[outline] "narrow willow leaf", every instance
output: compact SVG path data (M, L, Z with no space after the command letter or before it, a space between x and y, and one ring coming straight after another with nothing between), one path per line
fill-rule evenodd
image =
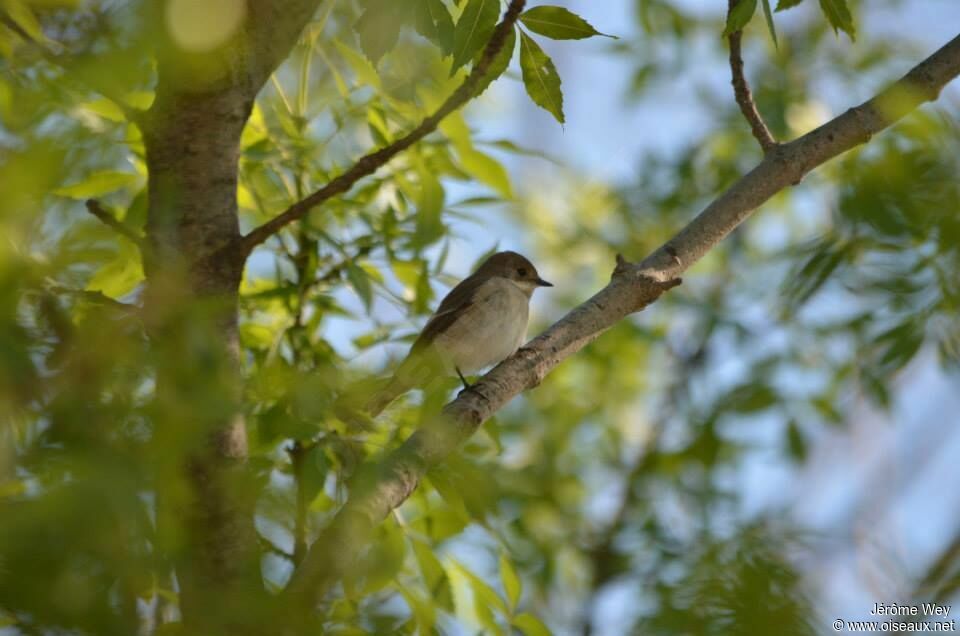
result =
M347 268L346 272L348 280L362 301L367 312L369 312L371 308L373 300L373 289L366 271L351 262Z
M368 59L340 41L334 39L334 44L343 59L348 65L355 75L359 83L368 85L379 90L381 87L380 77L373 66Z
M135 174L115 171L101 171L92 174L82 181L55 189L53 194L79 200L100 197L118 190L136 185L140 181L140 177Z
M521 31L521 52L520 61L523 80L528 94L534 102L552 114L560 123L564 123L563 104L563 98L561 90L561 80L552 61L533 39Z
M564 8L555 6L538 6L523 13L520 18L524 25L532 31L541 35L554 39L583 39L598 35L608 37L613 37L598 31L585 20L576 14Z
M457 153L464 170L472 176L497 191L503 197L509 200L513 196L511 183L506 169L494 158L474 148L463 147L458 149Z
M851 40L855 39L855 29L851 13L847 4L846 0L820 0L820 5L822 10L835 32L841 30L847 33Z
M729 13L724 31L722 36L726 37L737 31L742 30L751 19L756 10L757 0L740 0Z
M540 619L533 615L528 613L524 613L517 616L513 619L513 625L519 629L525 636L550 636L552 632L548 629Z
M512 563L506 554L501 554L499 561L500 573L506 596L511 610L516 608L521 596L522 590L522 582Z
M9 18L31 38L36 41L45 43L46 39L39 22L28 4L22 0L4 0L0 5Z
M509 65L516 47L516 34L514 29L508 33L503 46L491 63L484 77L478 82L475 95L479 95L483 93L493 81L500 77L505 71Z
M486 45L495 27L499 12L499 0L469 0L455 26L454 35L452 75L461 67L475 57L478 51Z
M779 0L775 11L779 12L796 6L800 4L803 0Z
M778 41L770 4L770 0L762 0L762 3L767 26L773 41L776 48L778 48Z

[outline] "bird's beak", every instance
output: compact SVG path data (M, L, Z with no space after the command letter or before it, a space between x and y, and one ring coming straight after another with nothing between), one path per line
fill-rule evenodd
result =
M543 279L538 277L535 282L538 286L545 287L552 287L555 286L551 283Z

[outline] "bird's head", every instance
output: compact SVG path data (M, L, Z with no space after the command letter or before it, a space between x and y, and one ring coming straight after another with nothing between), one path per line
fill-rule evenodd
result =
M552 287L553 285L540 277L534 265L526 258L520 254L512 251L503 251L492 255L479 267L475 275L497 276L509 279L529 295L538 287Z

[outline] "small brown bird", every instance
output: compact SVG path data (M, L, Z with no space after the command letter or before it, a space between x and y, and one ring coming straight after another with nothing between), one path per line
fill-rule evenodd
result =
M412 346L410 351L386 386L369 401L366 410L370 416L375 416L400 395L415 387L423 387L435 378L456 373L467 387L464 375L495 364L512 355L524 341L528 324L530 298L536 288L553 286L542 278L529 260L516 252L504 251L492 255L470 276L462 281L449 292Z

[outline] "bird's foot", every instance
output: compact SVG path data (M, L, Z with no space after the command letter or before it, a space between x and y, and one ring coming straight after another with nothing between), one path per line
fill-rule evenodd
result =
M463 374L459 368L460 367L455 367L456 373L457 371L458 376L462 383L465 391L472 388L472 385L468 382Z

